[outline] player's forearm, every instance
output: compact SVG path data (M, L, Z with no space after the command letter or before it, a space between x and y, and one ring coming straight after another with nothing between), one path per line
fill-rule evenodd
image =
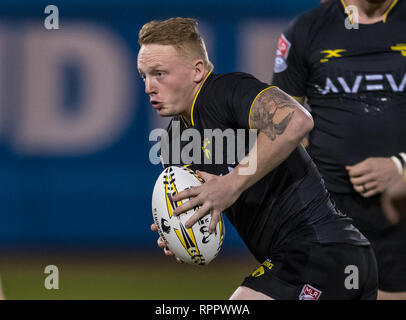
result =
M309 113L293 99L277 88L273 88L264 92L257 100L253 107L251 114L251 127L259 130L256 144L246 158L241 161L239 166L230 174L236 187L242 192L258 181L275 168L288 157L293 150L298 146L304 137L313 127L313 121Z

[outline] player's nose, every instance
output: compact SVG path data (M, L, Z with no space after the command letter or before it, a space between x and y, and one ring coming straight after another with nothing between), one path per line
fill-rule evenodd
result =
M153 84L150 78L148 77L146 77L145 80L145 93L148 94L157 93L156 90L156 88Z

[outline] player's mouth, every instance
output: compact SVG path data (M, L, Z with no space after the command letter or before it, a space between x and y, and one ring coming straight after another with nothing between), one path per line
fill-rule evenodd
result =
M156 109L161 109L163 105L163 103L155 100L151 100L150 102L153 108Z

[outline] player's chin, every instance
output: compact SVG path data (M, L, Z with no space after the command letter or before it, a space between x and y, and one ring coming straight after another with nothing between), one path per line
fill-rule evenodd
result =
M157 114L162 117L172 117L176 115L176 113L171 111L172 110L170 110L166 108L162 107L158 109L156 109Z
M165 109L161 107L161 108L156 109L156 113L160 116L164 117L169 116L167 110L165 110Z

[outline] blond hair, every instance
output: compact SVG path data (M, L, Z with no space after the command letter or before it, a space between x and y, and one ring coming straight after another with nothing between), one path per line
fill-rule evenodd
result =
M186 56L191 56L194 58L199 58L203 59L206 68L210 70L214 68L209 59L204 41L199 32L197 19L189 18L182 18L178 17L176 18L172 18L165 20L154 20L145 24L141 29L139 33L139 37L138 41L140 45L152 44L171 45L178 49L179 53Z

